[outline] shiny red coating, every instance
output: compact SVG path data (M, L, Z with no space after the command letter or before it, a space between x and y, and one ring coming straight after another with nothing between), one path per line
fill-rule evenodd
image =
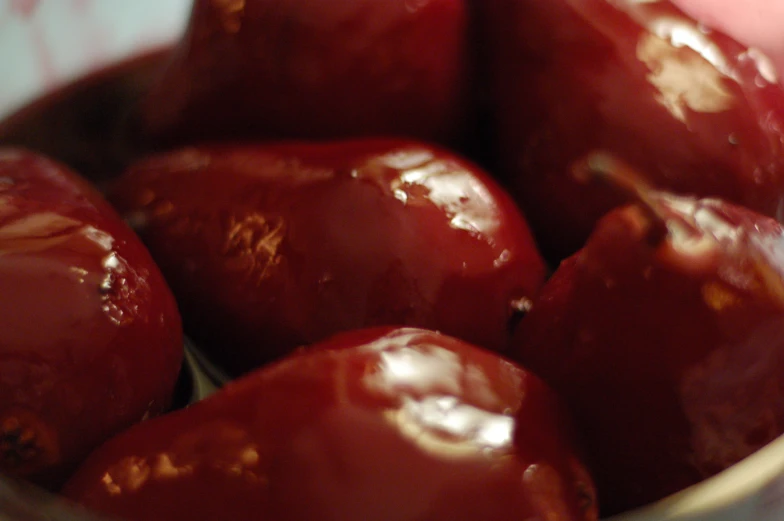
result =
M615 210L602 220L584 248L560 266L516 331L516 358L551 384L571 406L580 433L585 436L589 463L595 477L604 514L615 513L652 502L711 476L749 455L784 432L784 231L776 222L748 210L711 199L696 199L655 193L650 195L651 208L631 207Z
M598 518L593 486L572 444L569 422L554 394L535 376L500 357L444 335L417 329L380 328L344 333L229 384L217 394L182 411L137 426L98 449L64 488L64 494L89 508L132 521L211 521L217 519L281 521L506 521L530 519L561 521L594 521Z
M64 166L22 149L0 149L0 471L50 487L58 487L78 463L100 443L143 418L163 412L169 404L180 367L183 346L180 319L173 296L141 242L97 192Z
M709 31L665 1L645 2L630 0L488 0L476 3L484 25L487 71L493 86L500 158L514 194L527 216L547 258L561 258L581 248L600 216L624 201L602 186L584 186L572 177L571 165L597 150L610 152L643 171L652 185L678 193L720 197L773 217L781 217L784 200L784 146L781 141L784 118L784 92L777 82L776 72L763 56L717 32Z
M142 102L141 127L155 145L164 141L188 144L206 139L261 137L301 139L355 137L373 135L399 135L439 141L451 141L463 132L469 91L468 15L465 0L352 0L330 1L292 0L254 0L236 1L196 0L187 33L174 52L170 64Z
M512 336L510 322L544 282L544 267L525 222L510 198L482 170L446 151L416 142L392 140L358 140L317 144L285 143L188 148L143 160L130 168L113 189L112 201L134 223L170 283L180 303L188 334L220 363L234 372L243 372L286 353L300 345L318 341L336 332L376 325L411 325L438 330L491 349L504 350Z

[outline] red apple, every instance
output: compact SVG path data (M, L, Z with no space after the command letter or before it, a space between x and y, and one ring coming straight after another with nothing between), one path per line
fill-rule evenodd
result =
M196 0L186 35L159 80L142 102L142 128L156 145L162 140L186 143L208 139L238 137L307 138L334 138L381 134L409 136L433 140L450 140L461 134L468 105L468 16L464 0L349 0L331 1L289 0L247 0L240 2Z
M62 165L24 150L0 149L0 472L30 480L41 485L56 487L93 448L121 430L142 419L163 412L169 404L183 354L180 320L173 296L143 245L98 193Z
M446 151L416 142L392 140L358 140L322 144L290 143L215 146L183 149L141 161L127 171L114 188L112 200L136 226L178 297L188 333L220 363L234 372L243 372L286 353L300 345L318 341L336 332L376 325L412 325L434 329L498 351L508 347L513 319L544 282L544 267L525 222L512 201L482 170Z
M774 220L716 199L700 199L650 190L629 179L622 182L637 191L638 204L613 211L600 221L585 248L562 264L516 332L516 358L537 373L562 394L574 412L578 428L585 437L589 459L605 513L615 513L655 501L710 476L743 459L784 432L784 230ZM596 163L616 176L626 168L605 158Z
M567 420L555 396L538 378L509 362L450 337L423 330L382 328L343 334L232 383L213 396L185 410L142 424L115 438L94 453L63 490L66 496L95 511L133 521L211 521L216 519L282 521L507 521L529 519L551 519L561 521L596 521L597 513L592 484L574 449Z
M579 249L600 217L623 200L601 187L584 187L571 178L572 165L598 149L610 152L641 170L651 185L678 193L720 197L772 217L781 216L784 200L784 148L783 139L784 95L772 66L759 52L745 47L717 32L709 31L666 1L606 0L488 0L477 4L485 28L486 58L494 94L500 156L511 185L548 257L560 258Z

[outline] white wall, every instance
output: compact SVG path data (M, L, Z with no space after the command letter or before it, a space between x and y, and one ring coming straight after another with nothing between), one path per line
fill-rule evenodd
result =
M0 117L41 93L100 66L145 49L158 46L176 39L183 30L192 0L0 0Z

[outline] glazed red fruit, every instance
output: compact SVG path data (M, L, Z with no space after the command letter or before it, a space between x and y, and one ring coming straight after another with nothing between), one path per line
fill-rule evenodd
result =
M162 412L169 404L182 358L182 332L175 301L142 243L98 194L72 172L49 159L18 149L1 149L0 154L0 348L0 472L27 479L49 487L56 487L95 446L140 419Z
M479 168L443 150L411 141L363 140L320 144L288 143L190 148L147 159L133 166L115 185L113 202L135 224L177 295L189 334L227 368L239 373L334 333L374 325L412 325L439 330L489 348L505 350L511 337L510 323L544 282L544 267L523 218L507 195Z
M698 199L639 189L640 204L616 210L604 217L582 251L562 263L516 331L517 358L561 393L576 415L577 427L586 438L587 450L605 513L615 513L651 502L711 476L749 455L784 432L784 242L784 230L773 220L716 199Z
M368 135L402 135L431 140L449 140L461 133L468 94L467 9L463 0L342 0L338 2L314 2L310 0L248 0L241 2L198 0L194 5L189 27L166 69L142 103L142 126L155 144L167 139L186 144L205 139L224 139L232 137L313 138L354 137Z
M477 4L484 19L488 66L494 88L499 146L506 173L547 257L562 258L580 248L600 217L623 200L601 187L583 187L571 178L571 166L596 150L610 151L644 172L651 185L678 193L720 197L769 216L777 216L784 201L784 149L782 131L784 119L784 94L765 58L716 32L709 32L666 1L606 0L492 0Z
M505 521L546 518L556 521L597 520L594 488L574 449L568 422L554 394L535 376L498 356L446 336L424 330L380 328L343 334L230 384L217 394L183 411L135 427L97 450L64 488L65 495L96 511L130 520L193 521L216 519L282 521L340 520L345 521Z

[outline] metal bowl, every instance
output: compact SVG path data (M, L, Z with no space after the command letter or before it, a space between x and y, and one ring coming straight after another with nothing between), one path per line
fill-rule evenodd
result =
M110 68L86 83L76 83L62 91L62 95L29 104L0 123L0 140L34 148L70 164L99 183L102 175L122 167L130 151L112 146L112 137L117 134L116 122L123 119L123 109L141 93L164 58L163 53L151 53L119 67ZM784 521L784 435L756 453L714 477L646 507L613 517L606 521ZM95 517L55 497L28 486L0 477L0 519L11 521L97 521ZM230 378L186 341L183 367L177 393L176 407L187 407L213 393ZM189 0L173 0L161 3L156 0L146 0L135 3L122 0L104 0L104 6L111 5L121 10L132 4L159 7L166 3L170 37L177 35ZM29 100L21 94L39 95L47 89L27 78L27 85L13 85L14 103L4 105L0 98L0 120L11 111L11 106ZM93 145L86 150L73 147L64 136L84 141L86 131ZM68 70L67 80L96 68L83 64ZM127 55L132 46L117 50L104 61ZM101 117L91 119L88 127L84 120L85 109ZM137 12L136 24L144 25L143 17ZM164 39L151 39L152 44L163 43ZM0 52L0 73L3 62ZM0 29L0 43L4 34Z

